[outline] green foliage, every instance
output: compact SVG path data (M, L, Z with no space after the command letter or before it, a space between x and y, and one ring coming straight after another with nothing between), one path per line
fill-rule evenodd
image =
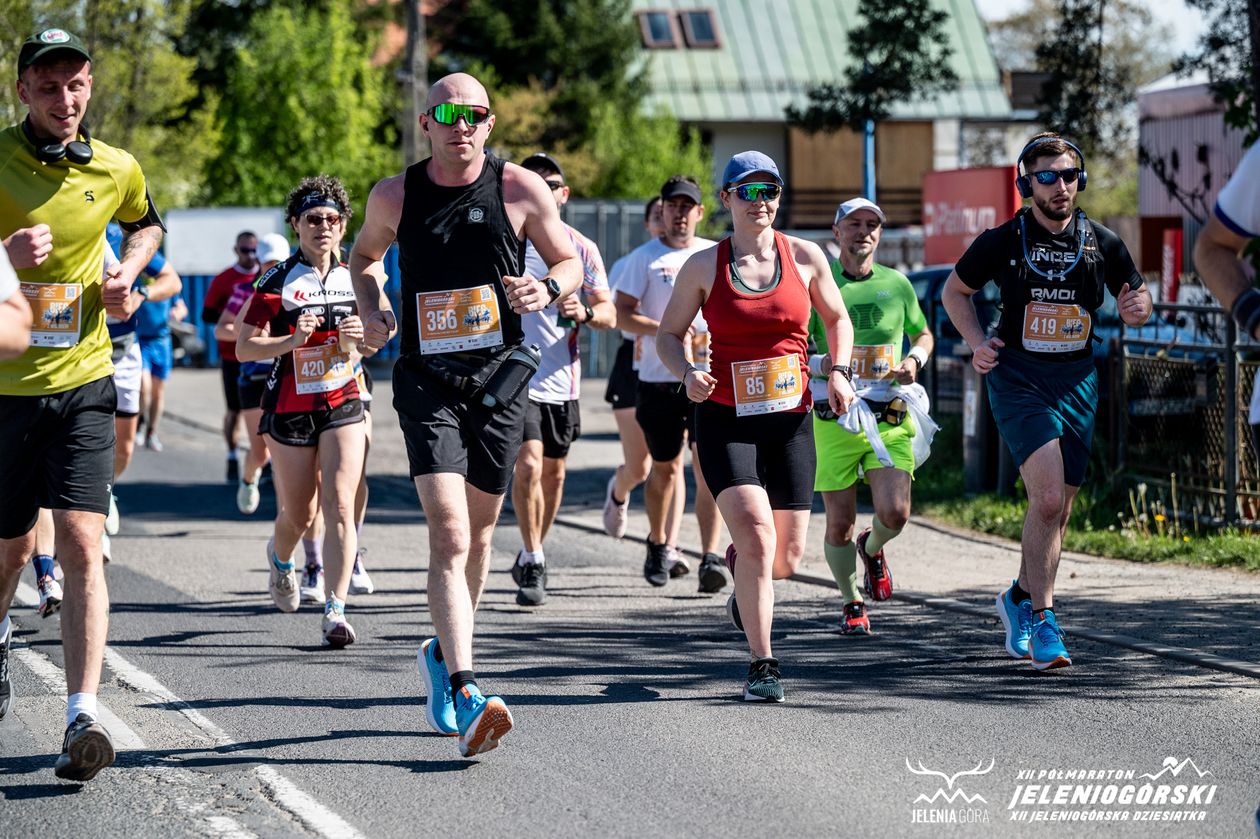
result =
M158 207L185 206L200 187L202 170L217 141L208 113L202 112L182 120L197 91L192 80L194 61L178 54L173 45L184 30L185 3L154 0L95 0L78 3L0 0L0 40L4 54L16 59L22 40L37 27L59 25L83 38L93 56L93 92L86 119L95 137L133 153L142 166ZM26 113L11 84L0 105L6 124L20 120Z
M1174 63L1177 72L1187 74L1195 70L1207 70L1214 97L1226 107L1225 118L1227 124L1245 131L1244 143L1251 146L1260 135L1260 92L1257 88L1257 71L1249 27L1249 4L1247 0L1186 0L1186 5L1201 12L1209 22L1196 51L1179 57Z
M832 131L846 126L862 131L867 120L880 121L889 118L894 104L928 97L957 87L957 76L949 65L952 49L944 25L949 19L949 13L934 8L931 0L859 0L857 13L861 23L849 32L849 50L855 60L845 73L843 83L814 85L807 92L808 104L804 109L790 106L785 110L789 121L811 132Z
M442 6L428 21L430 36L444 47L434 58L430 73L432 79L456 70L472 71L474 66L490 69L511 88L536 83L548 93L547 118L537 141L544 149L573 149L597 138L600 108L610 104L627 112L637 108L647 88L641 74L633 69L638 56L639 35L627 0L455 0ZM500 90L491 88L492 106L496 108Z
M335 174L344 182L360 219L368 192L376 180L399 169L399 156L392 135L382 143L377 136L385 82L382 71L369 64L369 50L345 7L334 4L326 12L318 9L292 10L278 6L255 15L235 52L216 120L222 131L220 149L207 168L207 200L214 205L280 206L289 190L304 176L322 173Z

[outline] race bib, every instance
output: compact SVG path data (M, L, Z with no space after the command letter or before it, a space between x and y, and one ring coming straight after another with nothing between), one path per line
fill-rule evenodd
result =
M297 394L327 393L342 388L355 377L347 355L340 352L336 341L327 344L311 347L300 347L294 350L295 390Z
M854 378L872 381L891 378L894 365L894 347L890 344L884 345L854 345L851 360L851 370Z
M503 341L498 300L490 284L468 289L417 294L417 309L420 338L421 354L435 354L473 350L502 345Z
M802 405L803 379L798 355L793 354L774 358L753 361L733 362L731 366L737 416L758 415L794 409Z
M77 284L45 284L24 282L19 285L32 310L31 345L50 348L69 348L75 346L80 338L80 317L82 286Z
M1029 351L1053 353L1063 353L1079 351L1087 347L1091 329L1090 313L1077 305L1036 302L1031 302L1026 305L1022 337L1024 348Z

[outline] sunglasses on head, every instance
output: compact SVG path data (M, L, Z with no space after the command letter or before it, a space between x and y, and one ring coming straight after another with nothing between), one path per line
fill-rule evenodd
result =
M308 214L304 216L305 223L314 228L318 228L326 225L330 227L336 227L342 222L342 215L333 213L335 214Z
M1046 170L1030 173L1031 177L1041 184L1047 186L1055 184L1058 179L1062 178L1065 184L1071 184L1077 182L1081 169L1074 167L1058 170Z
M772 201L778 198L781 192L781 187L772 183L749 183L733 187L731 191L740 199L748 202L767 201Z
M428 112L431 118L443 125L454 125L462 117L468 126L477 126L487 121L492 114L489 108L484 106L450 103L443 103L435 106Z

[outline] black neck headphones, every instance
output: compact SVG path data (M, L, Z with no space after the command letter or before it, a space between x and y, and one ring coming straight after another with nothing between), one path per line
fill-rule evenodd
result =
M82 140L75 139L68 143L50 142L35 135L29 116L21 123L24 134L33 146L36 158L44 163L54 163L64 159L81 166L90 163L93 157L90 133L86 123L80 123L79 130Z
M1026 155L1033 149L1042 144L1059 141L1075 152L1080 162L1080 169L1077 180L1078 192L1085 191L1087 183L1087 173L1085 169L1085 158L1080 149L1072 143L1059 137L1040 137L1028 143L1021 151L1017 159L1017 168L1023 166ZM1025 199L1031 198L1033 194L1031 178L1025 167L1025 174L1019 174L1016 179L1016 187L1021 197Z

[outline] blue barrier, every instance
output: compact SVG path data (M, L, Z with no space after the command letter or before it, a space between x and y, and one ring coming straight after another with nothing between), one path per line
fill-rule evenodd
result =
M215 323L203 323L201 319L202 304L213 277L209 275L182 275L183 287L181 295L190 313L189 319L196 327L198 334L205 343L206 351L203 362L203 366L218 366L220 359L217 342L213 337ZM384 262L387 279L385 291L396 313L400 312L400 279L397 248L394 244L387 253ZM393 359L399 355L399 340L396 335L375 357L383 359Z

